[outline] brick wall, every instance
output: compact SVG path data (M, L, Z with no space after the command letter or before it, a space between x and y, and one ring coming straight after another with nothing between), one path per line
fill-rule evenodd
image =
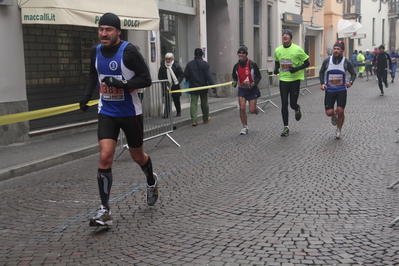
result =
M48 87L71 85L87 82L87 73L82 70L88 62L84 62L84 54L89 51L90 47L98 42L97 32L95 28L64 25L23 25L26 74L26 80L27 88Z

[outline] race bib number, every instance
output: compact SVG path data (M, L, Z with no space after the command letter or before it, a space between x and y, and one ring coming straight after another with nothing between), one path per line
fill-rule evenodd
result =
M280 65L283 72L289 72L289 68L293 66L292 64L292 60L288 59L284 59L280 61Z
M370 60L366 60L366 64L370 64L371 61Z
M328 80L329 85L332 87L339 87L343 85L343 75L341 74L330 74Z
M106 101L123 101L124 99L124 93L123 89L119 88L111 87L107 86L105 83L101 83L100 86L100 92L102 95L102 99Z
M394 58L391 58L392 63L396 63L396 60L398 59Z

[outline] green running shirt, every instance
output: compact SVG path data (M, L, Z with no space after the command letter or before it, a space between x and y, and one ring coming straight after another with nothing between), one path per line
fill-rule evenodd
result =
M300 46L292 43L290 47L286 48L282 45L276 48L274 53L274 57L275 61L279 62L280 66L279 72L280 76L280 80L283 81L289 82L297 80L304 80L304 69L301 70L295 73L290 73L289 68L290 66L294 67L298 67L302 65L304 61L306 61L309 57L303 50Z

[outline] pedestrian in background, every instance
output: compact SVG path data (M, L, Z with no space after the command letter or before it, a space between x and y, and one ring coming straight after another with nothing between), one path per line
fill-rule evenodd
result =
M392 63L391 68L391 83L395 82L394 81L395 75L396 77L397 60L399 57L398 53L395 51L395 47L391 47L391 52L389 54Z
M358 51L356 50L355 49L352 55L351 61L354 68L356 69L358 65L357 59Z
M366 53L364 54L365 60L365 67L366 77L367 77L366 81L369 81L369 72L372 77L373 75L372 64L371 64L373 59L373 55L371 54L369 49L366 49Z
M378 53L378 49L379 48L375 47L373 53L372 52L373 56L373 61L375 57ZM375 70L372 66L373 73L375 76L376 81L378 81L376 69Z
M89 78L85 94L80 103L80 109L86 112L88 108L87 104L90 100L93 92L99 83L100 87L100 97L98 107L98 139L100 150L100 156L97 176L97 180L101 202L98 212L90 221L89 226L112 225L112 218L109 203L111 187L113 182L112 165L120 128L124 131L132 159L139 164L147 179L147 204L150 206L154 205L158 198L158 178L153 172L153 166L150 158L143 150L143 126L141 101L137 93L138 89L150 86L152 82L148 67L142 55L137 47L126 41L120 40L121 29L119 17L112 13L106 13L99 19L98 34L100 44L92 47Z
M389 55L385 51L385 47L384 45L380 45L378 49L378 54L376 54L373 60L373 69L376 69L377 76L379 88L380 90L380 96L384 96L383 83L384 83L386 89L389 85L387 79L388 72L391 73L391 69L392 63Z
M201 48L196 48L194 52L194 59L187 63L186 67L184 72L185 78L189 83L189 88L193 88L211 85L215 84L212 77L209 64L203 60L203 52ZM197 126L197 118L198 100L200 97L201 104L201 108L203 116L203 123L205 124L210 121L208 99L208 89L203 89L201 90L191 91L190 94L191 98L190 103L190 113L192 126ZM214 87L213 92L216 93L216 89Z
M298 122L302 116L300 106L297 102L299 97L300 85L301 80L304 80L304 69L308 67L310 64L308 60L309 56L305 53L301 47L291 42L292 40L293 34L291 30L287 29L282 32L282 39L283 45L276 48L274 53L275 65L274 74L279 74L280 78L279 88L282 105L282 109L281 109L284 127L281 136L284 137L289 136L289 131L288 106L290 101L290 107L295 111L295 118Z
M249 104L249 112L253 114L258 114L257 105L257 98L260 97L260 91L258 85L261 79L261 75L257 64L248 58L248 51L246 46L242 46L238 49L237 53L239 61L234 65L232 74L233 80L233 85L235 88L238 84L238 99L240 111L240 117L243 127L239 135L245 135L249 133L249 130L247 122L246 105L247 100Z
M176 90L180 90L180 84L184 77L184 73L182 69L178 63L174 59L174 55L171 53L166 53L165 58L165 62L162 62L158 74L158 79L161 80L168 79L172 91ZM163 92L165 101L164 115L164 119L168 117L171 111L170 101L169 94L170 94L167 90L165 85ZM181 104L180 102L181 92L176 93L171 94L176 110L176 115L177 117L181 116Z
M343 41L337 41L333 47L333 55L323 61L321 68L319 72L319 77L321 85L321 90L325 91L325 97L324 101L325 107L325 112L328 117L331 117L331 123L336 126L335 135L336 140L341 138L341 130L345 119L344 110L346 106L347 98L347 88L350 88L356 78L356 73L350 61L343 56L345 48ZM346 77L346 70L351 74L349 81ZM337 106L334 110L335 102Z
M359 74L359 78L363 78L363 74L365 70L365 57L362 52L361 50L360 50L357 55L356 59L358 67Z

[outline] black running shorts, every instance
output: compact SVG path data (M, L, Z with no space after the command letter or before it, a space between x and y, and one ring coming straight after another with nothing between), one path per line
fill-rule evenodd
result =
M134 148L140 148L143 144L143 122L141 114L137 116L121 117L113 117L99 113L98 118L98 140L107 139L111 139L117 141L121 128L125 134L126 139L129 147Z
M239 88L238 92L238 96L241 97L245 98L248 101L254 100L260 97L260 91L258 87L256 85L254 88L250 89Z
M347 99L347 90L341 90L343 91L330 92L326 92L325 95L325 101L324 99L325 106L325 110L335 109L334 108L335 102L337 102L337 107L340 107L345 108Z

